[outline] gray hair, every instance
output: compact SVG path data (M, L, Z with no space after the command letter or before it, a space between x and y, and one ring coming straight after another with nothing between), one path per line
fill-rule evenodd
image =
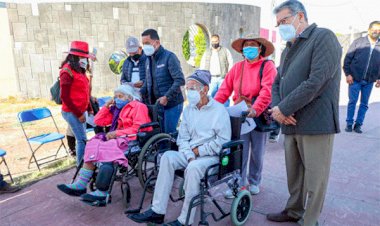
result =
M141 98L138 92L133 87L128 84L125 84L121 85L114 90L114 93L118 92L122 93L128 97L129 97L134 100L141 100Z
M289 9L293 15L299 12L302 12L304 15L306 22L308 22L307 13L304 6L300 1L294 0L289 0L282 3L276 7L274 8L273 12L274 14L278 14L281 10L285 9Z

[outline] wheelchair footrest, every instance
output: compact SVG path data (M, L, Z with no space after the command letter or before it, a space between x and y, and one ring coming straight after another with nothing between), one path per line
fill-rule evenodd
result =
M95 201L84 200L82 199L81 201L86 204L91 206L104 207L109 203L111 203L111 196L109 195L107 195L106 199L102 200L93 200Z

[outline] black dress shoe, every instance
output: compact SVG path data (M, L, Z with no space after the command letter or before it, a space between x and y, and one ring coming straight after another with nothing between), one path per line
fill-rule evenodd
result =
M352 132L352 125L347 125L345 129L346 132Z
M150 223L161 224L165 221L164 220L165 215L156 213L151 209L148 210L142 213L136 214L132 214L128 215L128 218L138 223Z
M68 187L64 184L60 184L56 186L58 187L57 188L61 191L68 195L73 196L81 196L81 195L86 193L86 189L79 189L81 190L76 189L72 189Z
M355 124L354 129L355 132L361 134L362 133L361 126L362 125Z
M269 221L280 222L295 222L299 221L299 218L295 218L288 215L286 210L283 211L279 213L267 214L266 217Z
M175 220L175 221L164 224L162 225L165 226L183 226L183 224L182 224L177 220Z

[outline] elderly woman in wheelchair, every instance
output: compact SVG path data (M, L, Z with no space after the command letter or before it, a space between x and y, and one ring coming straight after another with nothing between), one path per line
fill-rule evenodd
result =
M194 201L203 190L200 185L204 178L208 174L209 169L220 162L220 153L223 148L222 145L231 140L231 130L229 114L222 104L215 101L207 95L211 76L208 71L198 70L187 78L186 87L189 104L184 110L177 140L178 151L167 151L162 155L153 198L151 208L142 213L135 213L142 209L127 211L127 213L134 213L127 216L134 221L140 223L154 223L161 224L163 223L176 171L180 170L184 170L184 176L185 180L183 186L185 195L182 210L180 216L174 221L163 225L189 225L193 223L195 214ZM204 210L202 205L201 211Z
M107 198L107 193L114 170L113 163L117 163L126 166L128 165L128 161L124 154L129 142L136 139L136 135L141 125L150 122L147 106L140 102L140 97L131 86L125 85L120 85L114 92L114 98L107 102L105 106L101 109L95 117L95 124L102 126L111 126L110 132L103 134L98 134L88 142L86 146L83 166L79 171L76 181L70 184L61 184L57 185L58 189L67 194L73 196L81 196L81 200L87 202L103 201ZM87 186L96 168L95 164L99 165L99 172L96 179L96 190L90 193L86 194ZM146 132L151 128L145 128Z

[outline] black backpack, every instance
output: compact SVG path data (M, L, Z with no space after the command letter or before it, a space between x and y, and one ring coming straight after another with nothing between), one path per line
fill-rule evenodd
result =
M60 79L59 76L57 80L50 89L51 96L51 100L53 100L56 104L61 105L62 103L61 96L60 83ZM73 76L73 75L70 69L66 68L63 68L63 70L67 71L72 78Z

